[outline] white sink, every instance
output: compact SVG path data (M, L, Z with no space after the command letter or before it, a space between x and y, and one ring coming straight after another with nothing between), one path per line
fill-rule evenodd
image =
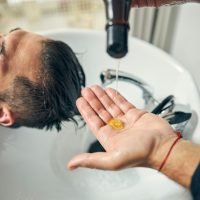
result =
M143 168L128 169L117 172L112 172L97 170L81 169L71 172L66 169L66 164L71 157L76 154L86 150L90 142L94 139L86 127L77 131L72 123L65 123L61 132L57 133L56 131L48 132L24 128L13 130L0 127L0 199L5 200L112 200L128 200L132 199L139 200L186 200L191 199L190 193L183 188L156 171ZM120 70L133 74L148 83L153 89L153 93L156 99L162 99L171 93L176 96L176 103L188 105L195 113L195 118L190 121L184 132L184 136L200 144L200 126L198 122L198 117L200 114L200 101L199 94L193 80L188 72L184 69L172 58L162 51L148 44L137 39L130 38L130 51L127 57L121 61L121 65ZM87 84L100 84L99 74L103 70L110 68L115 68L117 64L116 60L110 58L105 52L105 37L104 33L93 32L80 30L60 30L58 31L42 33L47 36L67 42L72 47L75 52L79 53L79 59L84 67L87 78ZM143 101L137 88L129 84L119 83L119 90L124 95L132 102L139 107L143 107Z

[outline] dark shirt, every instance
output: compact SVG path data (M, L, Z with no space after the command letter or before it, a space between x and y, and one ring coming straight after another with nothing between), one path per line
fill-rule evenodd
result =
M194 200L200 200L200 165L198 165L198 166L194 173L192 177L191 188L190 187L192 195Z

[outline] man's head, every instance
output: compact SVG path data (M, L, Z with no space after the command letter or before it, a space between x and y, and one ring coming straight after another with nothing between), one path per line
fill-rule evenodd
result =
M76 99L80 96L81 89L85 84L85 76L81 66L71 48L63 42L51 40L39 35L24 31L20 29L16 29L3 36L0 35L0 125L11 127L22 126L51 129L51 128L55 127L59 130L61 127L61 122L64 121L74 120L74 116L79 114L75 104Z

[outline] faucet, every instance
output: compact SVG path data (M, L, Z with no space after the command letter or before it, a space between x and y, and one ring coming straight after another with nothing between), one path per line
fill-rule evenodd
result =
M107 24L106 22L107 40L107 52L111 57L116 58L121 58L125 56L127 54L128 50L128 39L129 23L128 18L129 20L129 15L132 2L132 0L104 0L105 5Z
M133 84L137 86L142 90L143 94L143 98L145 102L146 105L152 104L152 103L154 104L158 102L154 99L150 86L148 84L141 80L137 77L133 75L122 71L118 71L118 80L121 81L128 82ZM111 84L116 81L116 70L112 69L107 69L106 71L102 71L100 75L100 79L103 86L105 87Z

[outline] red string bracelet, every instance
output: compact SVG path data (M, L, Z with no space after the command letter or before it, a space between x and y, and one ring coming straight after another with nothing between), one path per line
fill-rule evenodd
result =
M176 139L171 146L166 156L162 162L162 164L160 166L158 171L162 171L161 170L165 164L173 148L178 141L178 140L182 138L182 136L180 132L177 132L177 138Z

